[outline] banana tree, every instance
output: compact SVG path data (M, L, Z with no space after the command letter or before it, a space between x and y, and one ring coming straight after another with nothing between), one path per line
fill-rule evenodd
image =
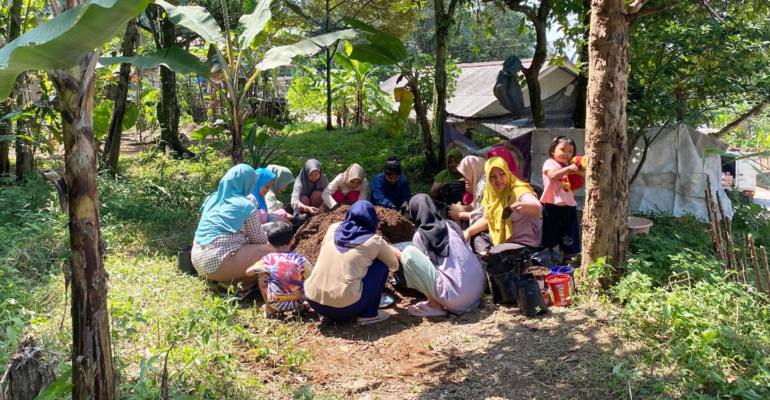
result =
M357 33L353 30L343 30L304 39L292 45L277 47L267 50L261 60L254 60L252 50L258 48L260 43L255 43L255 38L262 33L272 17L271 0L256 0L252 12L245 13L239 20L239 26L235 33L230 31L227 7L223 6L225 25L222 30L208 11L199 6L175 6L163 0L156 0L155 3L163 8L172 22L189 29L197 34L208 43L207 61L202 62L195 56L179 48L174 47L132 57L102 58L99 63L106 65L121 63L130 63L145 68L152 68L163 65L174 71L184 74L196 74L211 82L213 87L221 93L226 100L230 118L229 127L232 137L232 165L243 163L244 155L243 136L244 122L248 117L247 94L262 72L289 64L295 56L313 54L343 38L353 38Z
M423 95L420 82L421 76L418 66L419 58L417 54L409 54L403 42L397 37L381 31L365 23L352 18L344 18L345 22L362 32L362 36L370 43L355 44L350 55L350 59L382 66L394 66L398 71L400 75L399 81L406 79L406 88L411 94L416 115L421 128L425 150L425 156L428 165L433 165L436 160L430 124L427 117L427 102L423 100Z
M352 45L346 41L345 46L345 53L338 52L334 55L334 59L351 75L353 79L351 83L355 83L356 101L356 110L355 121L356 125L362 125L364 115L364 88L368 78L373 71L373 64L366 62L361 62L351 59L349 56L352 51Z
M122 28L146 8L151 0L69 0L60 4L55 0L51 0L51 7L54 17L22 35L0 49L0 102L8 98L16 78L23 72L33 70L46 70L58 93L65 152L65 164L64 185L67 189L71 255L69 280L72 292L72 363L73 399L115 399L115 390L107 298L108 277L103 264L103 245L100 232L96 161L93 126L94 71L102 45L115 37Z

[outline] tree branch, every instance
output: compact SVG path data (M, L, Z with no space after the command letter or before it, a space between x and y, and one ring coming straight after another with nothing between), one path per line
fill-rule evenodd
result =
M630 4L627 11L627 15L629 15L637 13L649 0L635 0L634 2Z
M658 13L669 9L679 5L682 1L675 1L677 2L670 3L662 6L647 10L642 11L627 15L627 21L631 22L637 19Z
M740 116L716 133L713 135L718 138L719 138L734 129L749 118L756 116L763 112L770 104L770 96L768 96L758 104L746 113Z
M699 0L700 3L719 21L724 25L727 26L727 24L723 18L719 15L716 12L710 5L707 0Z

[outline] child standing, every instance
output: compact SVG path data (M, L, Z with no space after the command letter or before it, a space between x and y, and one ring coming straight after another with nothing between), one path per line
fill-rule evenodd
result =
M265 313L267 318L273 318L279 313L290 311L304 311L305 305L304 281L309 277L312 271L312 266L304 257L290 250L294 242L292 225L286 221L278 220L265 226L266 233L270 249L274 252L265 256L256 264L247 270L246 274L250 276L260 274L259 285L265 300Z
M577 217L577 205L572 191L568 183L567 174L577 172L579 166L569 163L576 151L576 146L573 140L565 136L558 136L551 142L549 150L550 158L543 164L543 182L544 190L540 200L544 204L542 235L542 245L546 250L558 245L563 252L563 262L569 261L571 255L579 253L581 248L579 224Z

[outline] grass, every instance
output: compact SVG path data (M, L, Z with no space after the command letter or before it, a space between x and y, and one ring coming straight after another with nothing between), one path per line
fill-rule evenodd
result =
M264 319L253 304L234 301L226 292L199 279L177 273L175 251L192 242L202 202L229 167L227 155L214 147L195 149L199 156L192 160L176 160L150 151L122 159L118 179L99 177L100 213L103 238L106 244L105 264L110 277L109 305L113 349L118 375L118 392L121 399L158 399L164 362L167 356L171 398L312 398L311 387L274 378L303 373L305 362L314 357L299 335L301 321L278 322ZM765 299L747 291L745 286L725 281L705 226L693 218L676 219L654 216L655 225L649 236L631 242L627 275L604 296L616 311L609 325L635 346L634 351L617 356L608 385L632 389L635 398L766 398L770 397L770 348L770 326ZM0 186L0 312L0 375L22 336L33 336L47 349L63 357L57 372L67 370L70 341L70 321L63 274L68 256L67 220L60 212L53 188L36 177L21 185ZM383 130L342 129L329 134L319 125L293 125L277 163L297 172L307 158L319 158L330 178L358 161L372 178L391 154L400 156L414 192L425 192L432 182L432 172L423 170L418 137L390 139ZM738 204L735 226L756 233L758 243L769 245L770 227L760 209ZM690 281L669 285L669 276L687 271ZM339 393L316 393L315 397L334 398L345 396Z

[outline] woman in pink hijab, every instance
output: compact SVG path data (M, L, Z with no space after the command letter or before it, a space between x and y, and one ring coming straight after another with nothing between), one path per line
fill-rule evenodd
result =
M518 178L522 179L521 175L519 171L515 160L511 151L503 146L498 146L487 152L487 159L494 157L501 157L507 162L510 172Z

